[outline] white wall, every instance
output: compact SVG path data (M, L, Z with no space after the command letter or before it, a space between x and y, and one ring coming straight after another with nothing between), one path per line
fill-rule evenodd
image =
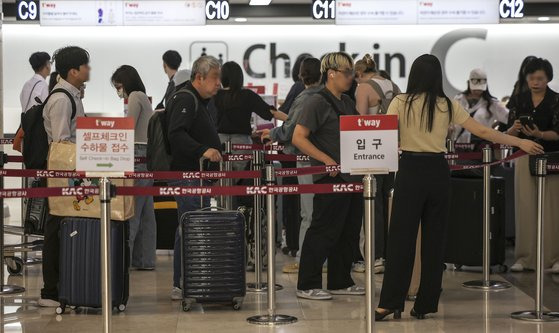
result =
M359 58L368 52L381 54L380 68L385 68L384 58L386 53L390 54L401 53L405 58L405 77L399 78L398 61L393 60L392 77L405 90L406 78L413 61L419 55L432 52L436 43L444 40L443 35L465 27L459 26L247 26L161 27L41 27L36 25L5 24L2 28L4 44L4 129L6 133L14 133L19 124L19 93L23 83L33 74L27 60L32 52L41 50L51 53L61 46L76 45L86 48L91 54L92 77L87 86L86 97L84 101L86 112L121 114L123 107L109 81L112 72L121 64L135 65L144 81L149 95L153 96L154 104L160 100L167 84L167 79L162 70L161 54L168 49L176 49L182 54L186 68L200 54L203 46L211 54L223 53L224 60L233 60L243 64L243 57L250 46L263 43L266 49L255 49L248 60L254 72L265 72L267 79L254 79L245 74L245 83L264 84L270 93L274 81L280 84L280 97L284 96L292 82L290 77L284 78L284 66L282 60L277 61L277 78L271 78L272 68L270 61L271 43L275 43L278 53L285 53L290 57L292 66L298 54L307 52L318 57L327 52L339 50L340 43L344 43L347 53L357 53ZM486 39L468 38L441 47L448 50L445 61L445 68L449 83L457 89L464 89L469 71L475 67L482 67L488 72L490 89L499 98L510 93L521 61L526 56L532 54L549 59L556 68L559 76L559 25L519 25L498 25L466 26L468 30L460 32L463 36L484 34ZM379 44L377 52L372 48L375 43Z

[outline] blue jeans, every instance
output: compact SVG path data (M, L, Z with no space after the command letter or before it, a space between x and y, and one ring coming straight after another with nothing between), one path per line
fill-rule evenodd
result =
M173 266L173 286L175 287L182 288L181 282L182 264L181 239L179 231L180 230L181 218L184 213L201 209L201 201L199 196L177 196L175 199L177 203L177 208L179 223L175 236ZM169 181L169 186L200 186L200 181L196 179L187 179L185 180L181 180ZM203 207L210 207L210 196L203 196ZM210 182L204 181L204 186L209 186Z
M154 202L152 196L135 196L135 206L134 217L130 219L129 223L130 227L129 242L130 246L131 264L134 267L146 269L155 268L156 258L156 223L154 211ZM153 179L138 179L134 181L136 187L148 187L153 186ZM146 145L135 144L135 157L146 157ZM135 171L140 172L147 171L147 164L136 164Z

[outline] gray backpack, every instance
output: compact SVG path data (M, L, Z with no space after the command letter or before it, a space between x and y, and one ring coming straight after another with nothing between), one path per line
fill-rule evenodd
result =
M368 80L367 82L375 91L380 97L379 104L379 114L386 114L389 106L393 98L397 95L401 93L399 87L392 81L392 90L390 90L385 93L381 87L376 81L372 80Z

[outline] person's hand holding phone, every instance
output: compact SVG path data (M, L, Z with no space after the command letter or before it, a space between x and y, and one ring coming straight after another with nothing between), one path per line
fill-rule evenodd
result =
M528 136L533 137L540 139L542 139L542 133L537 126L538 125L532 124L527 124L529 125L524 125L521 130L522 132L523 133Z

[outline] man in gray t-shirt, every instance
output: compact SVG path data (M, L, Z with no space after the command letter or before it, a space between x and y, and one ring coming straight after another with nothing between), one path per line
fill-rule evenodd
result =
M351 276L352 265L359 240L359 234L362 224L363 203L362 196L358 193L330 193L314 195L312 220L304 239L301 256L297 287L297 297L305 299L320 300L331 300L333 295L365 295L364 288L355 284ZM344 115L357 115L354 102L343 93L350 89L353 78L353 59L344 52L329 53L322 59L321 72L325 89L308 98L293 134L292 142L300 150L311 157L311 165L337 165L340 161L340 125L339 116ZM329 174L315 177L314 182L318 184L341 184L360 180L347 174L340 174L336 171ZM322 266L328 258L327 290L322 290Z
M324 89L321 93L317 93L307 99L298 122L298 124L307 128L310 132L309 140L320 150L326 154L338 164L340 163L340 124L338 112L342 115L358 115L354 101L348 96L344 94L341 95L341 100L337 98L328 90ZM347 174L340 174L345 181L352 182L358 182L360 178L351 176ZM324 165L324 163L311 157L311 165L314 166ZM327 175L318 175L314 177L315 181ZM325 98L324 93L329 97L330 101ZM334 103L337 109L336 111L331 103Z

